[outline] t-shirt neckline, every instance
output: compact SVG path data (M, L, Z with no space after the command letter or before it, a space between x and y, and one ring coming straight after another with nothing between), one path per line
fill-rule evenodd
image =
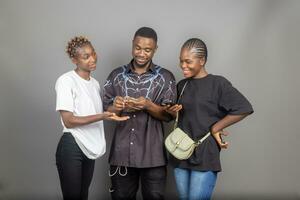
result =
M75 75L77 77L81 80L86 83L91 83L91 80L92 79L91 75L89 80L87 80L78 75L74 69L73 72Z
M204 80L211 76L213 74L208 74L204 77L200 78L190 78L190 80Z

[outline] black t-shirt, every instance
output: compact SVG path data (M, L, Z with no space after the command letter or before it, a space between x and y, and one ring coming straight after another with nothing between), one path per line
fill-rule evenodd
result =
M177 94L180 94L186 81L188 81L179 103L183 105L183 109L180 111L178 125L181 129L188 133L190 137L196 141L205 136L213 125L228 114L235 115L248 113L252 113L253 111L252 107L248 100L235 88L231 84L228 80L221 76L209 74L206 77L198 79L185 79L180 81L177 85ZM220 157L220 148L211 134L201 145L196 148L194 153L188 160L180 161L171 156L170 160L172 165L175 167L186 168L194 170L207 171L221 171Z

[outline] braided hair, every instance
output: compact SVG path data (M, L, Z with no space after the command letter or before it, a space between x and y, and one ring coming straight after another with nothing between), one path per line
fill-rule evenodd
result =
M190 38L192 39L188 39L183 45L181 49L187 49L191 51L197 58L205 58L205 63L207 60L207 58L208 54L206 45L201 39L195 38Z
M75 57L77 52L77 49L82 47L86 45L91 45L91 43L86 37L82 36L75 36L75 37L71 39L68 43L66 48L66 52L69 56L71 59Z

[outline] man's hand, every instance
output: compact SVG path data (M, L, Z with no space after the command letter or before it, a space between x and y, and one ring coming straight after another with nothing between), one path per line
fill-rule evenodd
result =
M136 111L140 110L144 110L147 109L149 101L148 103L148 100L144 97L135 98L129 97L125 97L125 107L129 109L130 110Z
M124 101L125 103L123 111L130 112L142 111L142 110L149 113L151 116L157 119L165 121L170 121L171 119L170 115L165 112L165 107L164 107L153 102L151 100L141 96L141 97L136 98L130 97L126 96L128 97L124 97Z
M125 100L124 98L120 96L116 96L114 100L113 105L114 110L118 111L122 111L125 107Z

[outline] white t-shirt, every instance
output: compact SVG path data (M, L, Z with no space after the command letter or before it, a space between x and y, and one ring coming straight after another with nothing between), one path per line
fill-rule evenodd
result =
M63 110L71 112L76 116L86 116L91 115L98 114L103 112L102 103L100 95L100 87L98 81L91 77L89 81L82 78L73 70L64 74L57 79L55 87L57 97L56 98L56 111ZM106 143L104 133L103 121L96 122L86 125L80 126L73 128L66 128L61 118L61 120L63 127L63 132L70 132L73 136L78 145L83 152L87 157L91 159L95 159L101 156L105 153L106 149Z

